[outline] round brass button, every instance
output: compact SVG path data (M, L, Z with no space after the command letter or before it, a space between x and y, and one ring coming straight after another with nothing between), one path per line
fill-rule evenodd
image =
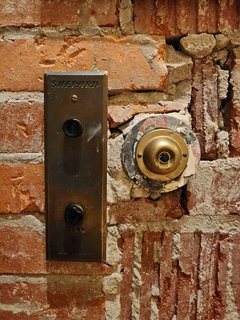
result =
M143 135L139 141L136 147L136 161L139 168L142 173L147 177L153 180L162 181L168 181L176 178L181 175L186 168L189 154L187 145L183 137L179 134L169 129L155 129Z

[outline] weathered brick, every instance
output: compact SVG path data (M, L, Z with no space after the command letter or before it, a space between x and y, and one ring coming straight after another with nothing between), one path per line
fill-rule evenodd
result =
M0 11L1 13L0 26L32 26L40 24L41 6L41 0L2 0L0 3Z
M198 9L197 24L198 22L197 30L198 32L202 32L215 33L217 29L217 16L218 18L217 7L216 2L211 0L198 0Z
M0 152L6 153L37 152L41 152L43 147L43 104L36 101L25 101L21 101L5 102L0 103L0 135L1 143Z
M238 270L239 266L240 258L240 252L239 248L240 244L240 238L239 234L237 234L232 236L232 240L233 244L232 249L232 268L231 272L232 276L232 284L234 297L238 312L240 315L240 278Z
M175 1L170 1L164 0L162 1L157 1L155 4L155 20L154 18L155 26L155 31L157 34L161 34L167 36L168 36L172 35L176 33L176 21L175 7Z
M0 174L1 178L0 191L1 195L0 202L0 213L12 213L35 212L43 212L44 208L44 169L42 164L25 164L20 165L2 164L0 166Z
M240 89L240 75L239 77L240 71L240 54L238 49L234 50L233 63L232 69L230 75L231 90L230 101L226 110L226 125L229 132L230 140L230 156L240 156L240 93L239 95Z
M218 131L219 114L218 95L218 87L217 83L218 79L218 75L216 67L213 65L212 61L206 61L203 65L203 70L202 68L203 76L203 102L204 118L204 122L203 127L204 125L205 145L205 157L208 159L214 159L217 157L217 153L216 140L217 140L216 135Z
M108 275L112 273L112 268L104 263L98 262L93 262L95 263L64 261L46 261L45 230L44 224L35 217L31 215L23 215L25 216L10 218L2 217L0 220L0 240L1 244L0 253L0 273L16 274L53 274L57 275L61 274L70 275L84 275L88 276L95 275Z
M217 271L217 266L219 250L219 234L217 233L207 234L201 234L201 244L199 256L199 264L198 262L199 270L199 274L197 296L197 311L196 318L200 320L201 319L215 319L216 313L215 306L216 308L216 300L217 292L216 287Z
M154 258L154 245L155 241L160 240L161 236L161 233L155 232L146 232L143 237L142 248L141 275L142 285L140 295L140 320L151 319L151 310L150 305L151 307L152 288L154 276L154 267L155 263Z
M134 246L134 232L127 232L122 235L125 241L119 243L123 250L124 266L129 257L129 268L123 270L124 290L120 293L124 293L124 297L127 304L126 312L122 314L121 319L129 319L134 316L140 319L150 319L157 311L159 319L170 319L174 318L182 320L195 318L204 320L223 319L227 316L236 320L239 316L239 276L237 270L239 262L239 236L230 234L190 232L186 233L172 232L147 232L143 233L142 243ZM151 306L154 300L156 304L154 311ZM128 288L124 287L128 280Z
M41 14L41 25L46 26L71 25L82 25L93 24L101 26L116 26L117 22L117 0L109 1L105 0L101 1L101 6L96 0L89 2L81 0L74 0L70 2L67 0L51 0L49 1L42 1Z
M82 275L91 275L95 274L104 275L108 275L112 273L112 268L108 265L104 263L100 262L93 262L89 263L85 262L80 262L82 263L71 261L46 261L46 271L44 271L48 274L61 274Z
M115 0L110 2L105 0L101 2L101 6L99 6L97 1L88 2L81 0L74 0L70 2L66 0L52 0L48 1L34 0L27 1L25 0L3 0L0 4L1 19L0 26L40 26L38 25L47 26L72 25L82 25L93 24L101 26L116 26L117 22L117 1Z
M18 303L25 304L30 304L33 309L37 305L42 305L42 306L46 305L47 297L47 282L45 278L41 277L32 278L28 277L25 281L24 277L12 276L8 276L0 275L0 300L2 304L9 305L13 305Z
M184 1L180 0L176 1L154 1L152 0L147 2L145 1L134 1L134 15L135 31L138 33L142 33L157 34L167 36L174 36L194 32L196 31L197 18L196 1Z
M31 229L31 227L16 227L0 226L0 240L1 244L0 253L0 273L43 273L45 266L45 243L43 235L36 231Z
M216 144L218 128L219 116L218 93L218 84L217 86L218 76L217 70L216 68L211 60L205 59L207 60L195 60L193 70L193 79L192 100L191 109L192 121L193 129L197 136L200 142L202 159L216 159L217 155L217 146Z
M0 71L3 75L0 81L0 89L11 91L41 91L43 88L43 72L47 70L90 70L94 69L107 70L109 74L109 90L163 90L167 74L167 69L164 62L166 51L165 43L163 38L153 38L145 36L129 36L124 38L108 37L97 37L87 38L81 37L69 38L64 40L58 39L24 39L12 41L0 41L0 52L1 64ZM151 54L147 53L151 49ZM28 68L24 67L28 64Z
M162 220L167 217L172 218L179 218L183 215L183 211L179 203L180 197L180 193L177 191L166 194L163 194L160 199L154 201L147 199L142 198L133 200L128 202L119 202L111 206L109 213L110 220L112 220L118 223L127 223L146 222L144 221L153 222Z
M232 158L227 160L218 160L210 162L201 161L195 177L190 180L187 186L187 206L190 214L201 214L205 215L226 214L240 214L239 207L240 176L240 163L239 159Z
M148 1L142 0L137 0L139 1L134 1L133 5L134 21L135 32L140 33L155 34L155 16L156 12L155 1L153 0Z
M102 320L105 319L104 312L104 299L101 287L102 278L97 276L86 277L72 276L50 276L38 278L29 277L27 278L4 276L0 277L1 307L0 315L2 319L31 319L35 320L50 319L92 319Z
M179 319L189 319L193 318L196 314L197 287L198 271L198 266L200 247L200 236L196 233L192 234L181 234L181 252L179 260L178 281L177 291L178 299L177 314Z
M193 64L193 73L192 94L192 100L191 107L192 123L193 129L199 141L201 149L201 153L204 153L204 130L203 123L204 119L203 104L203 98L202 93L203 89L202 76L202 65L201 60L195 60Z
M229 284L231 280L231 275L229 278L229 269L232 268L232 261L231 257L232 253L231 242L231 235L223 234L219 236L219 243L217 268L218 270L217 276L216 291L217 294L216 299L216 307L215 312L216 316L220 319L224 319L226 317L228 301L229 289ZM229 306L231 310L232 306L233 305ZM232 318L235 319L234 315Z
M187 109L187 104L182 102L168 101L166 102L162 101L156 104L148 104L144 105L138 104L138 105L130 103L126 105L109 105L108 108L108 116L109 124L110 128L115 128L124 123L132 119L135 115L145 113L165 113L183 111Z
M161 245L160 252L159 288L160 292L159 303L159 319L172 319L174 316L176 311L177 287L177 268L176 261L177 257L173 258L174 245L174 241L173 234L169 232L163 232Z
M176 29L175 33L178 34L185 34L192 33L196 32L197 26L198 11L197 10L197 0L176 0Z
M233 32L239 30L239 23L240 19L239 18L240 4L239 0L222 0L218 1L218 31L224 33L229 32Z
M138 33L142 33L155 34L167 36L175 36L184 35L188 33L209 32L207 33L228 32L239 30L239 8L240 4L238 0L228 1L223 0L219 1L203 0L185 1L181 0L161 1L148 1L141 0L137 1L134 1L135 31ZM226 12L228 13L226 17Z
M131 318L132 308L132 301L131 296L132 290L132 286L131 286L133 274L134 260L134 244L135 234L129 232L128 234L127 232L122 235L121 240L120 246L122 253L121 271L123 274L123 278L121 284L120 295L121 311L121 315L120 317L122 320Z

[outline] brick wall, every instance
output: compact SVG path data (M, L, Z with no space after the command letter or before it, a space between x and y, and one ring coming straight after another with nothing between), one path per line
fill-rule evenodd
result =
M0 4L0 142L0 320L33 320L128 319L153 320L220 319L231 320L240 319L240 278L239 274L240 248L240 63L239 0L149 1L139 0L97 1L71 0L2 0ZM68 263L46 261L45 251L44 173L43 152L43 76L44 70L86 70L101 69L109 71L109 119L107 249L107 263ZM123 140L130 127L145 115L159 113L178 114L192 125L201 145L202 160L196 174L184 188L161 196L149 195L130 181L123 169L120 156Z

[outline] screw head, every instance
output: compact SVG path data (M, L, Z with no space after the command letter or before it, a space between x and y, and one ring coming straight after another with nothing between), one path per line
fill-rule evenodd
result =
M74 94L74 95L71 96L71 100L73 103L77 102L78 98L78 96Z

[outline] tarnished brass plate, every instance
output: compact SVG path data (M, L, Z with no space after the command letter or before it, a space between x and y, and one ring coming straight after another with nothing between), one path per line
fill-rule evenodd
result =
M142 173L147 177L153 180L162 181L168 181L174 179L179 176L183 172L187 165L188 157L189 156L188 147L181 135L169 129L155 129L143 135L139 141L136 147L136 161L139 168Z
M107 134L107 72L93 71L91 72L46 72L45 77L44 97L45 113L45 134L46 194L47 228L47 258L53 260L88 261L100 261L105 259L105 223L106 201L106 178L107 156L106 140Z

